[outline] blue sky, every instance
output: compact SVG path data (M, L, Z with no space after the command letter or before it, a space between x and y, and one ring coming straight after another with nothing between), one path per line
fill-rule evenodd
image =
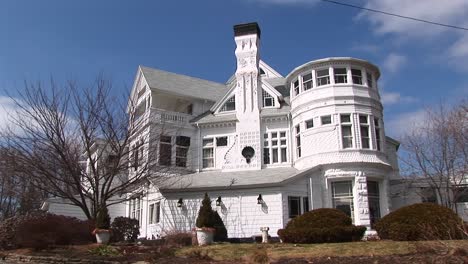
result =
M384 101L387 135L399 137L409 124L421 119L424 107L429 107L441 101L453 102L468 96L468 31L453 30L426 24L361 11L314 0L254 0L160 1L140 0L136 1L90 0L73 1L53 0L2 0L0 4L0 102L0 123L10 105L5 90L13 95L22 88L24 82L47 81L51 77L60 82L71 79L87 85L100 73L112 80L117 91L130 89L138 64L224 83L235 70L233 25L246 22L258 21L262 30L261 58L285 76L294 68L310 60L335 56L350 56L368 60L379 66L382 72L380 83L381 95ZM434 21L468 27L468 0L441 1L437 0L414 1L406 0L348 0L349 3Z

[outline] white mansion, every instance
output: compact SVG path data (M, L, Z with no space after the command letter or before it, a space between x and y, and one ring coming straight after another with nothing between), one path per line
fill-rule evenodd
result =
M256 23L234 25L237 65L236 73L224 84L144 67L138 67L132 94L138 97L138 109L145 120L141 134L142 138L152 134L159 134L157 159L160 165L170 167L177 171L170 181L150 185L144 195L134 198L128 203L111 207L111 216L126 215L140 220L142 237L155 238L173 230L188 231L193 228L204 193L208 193L227 228L229 237L249 237L260 233L260 227L269 227L271 236L277 236L277 230L283 228L290 219L306 211L324 207L337 208L350 215L356 225L364 225L371 231L373 222L389 212L392 208L389 181L400 178L396 154L400 143L385 136L382 106L378 90L379 68L366 61L349 57L328 58L307 62L283 76L260 59L260 29ZM64 209L56 206L51 212Z

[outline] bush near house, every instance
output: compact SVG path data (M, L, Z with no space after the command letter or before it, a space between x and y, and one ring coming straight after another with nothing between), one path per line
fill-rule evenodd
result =
M206 192L204 198L202 201L202 205L200 208L196 222L196 226L199 228L205 227L206 228L215 228L214 241L227 241L227 230L221 218L218 213L212 209L211 204L211 200Z
M352 219L344 213L336 209L324 208L317 209L307 212L293 219L287 224L285 229L278 230L278 234L282 241L289 243L315 243L338 242L348 242L361 240L367 227L352 225Z
M0 223L0 249L14 249L24 247L39 249L43 249L55 245L64 245L90 243L93 239L91 232L95 225L88 221L82 221L76 218L57 215L40 212L34 212L29 214L21 216L17 216L7 219Z
M388 239L400 241L435 240L463 239L463 221L451 209L432 203L419 203L401 208L387 215L377 222L375 227L379 235L382 239Z
M139 221L136 219L131 218L127 217L116 217L112 223L111 225L112 235L112 241L116 242L125 241L135 241L140 233L139 228Z

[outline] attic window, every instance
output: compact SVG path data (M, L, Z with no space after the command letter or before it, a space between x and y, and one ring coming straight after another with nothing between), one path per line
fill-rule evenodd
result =
M228 99L221 109L220 112L233 111L235 110L235 96L233 96L229 99Z
M262 92L263 103L263 107L271 107L275 106L275 101L273 97L268 93L264 90Z

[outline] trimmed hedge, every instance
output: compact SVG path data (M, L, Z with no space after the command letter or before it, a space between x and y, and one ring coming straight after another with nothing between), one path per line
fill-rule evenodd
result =
M206 192L202 201L202 204L199 210L198 216L196 220L196 227L200 228L204 227L215 228L214 241L227 241L227 230L221 218L217 212L212 209L211 204L211 200Z
M357 241L361 240L367 227L352 225L352 220L344 213L336 209L324 208L320 208L306 213L293 219L287 224L285 229L278 230L278 234L282 241L289 243L313 243L346 242Z
M90 243L94 240L90 230L94 229L94 225L88 221L82 221L76 218L39 212L35 212L22 216L17 216L7 219L0 223L0 249L14 249L22 247L41 249L56 245L64 245Z
M139 221L136 219L131 218L127 217L116 217L112 223L111 227L112 233L111 239L115 242L126 241L135 241L140 233L139 228Z
M400 241L435 240L463 239L463 222L461 218L449 208L431 203L420 203L403 207L385 216L376 223L375 227L381 239L388 239Z

